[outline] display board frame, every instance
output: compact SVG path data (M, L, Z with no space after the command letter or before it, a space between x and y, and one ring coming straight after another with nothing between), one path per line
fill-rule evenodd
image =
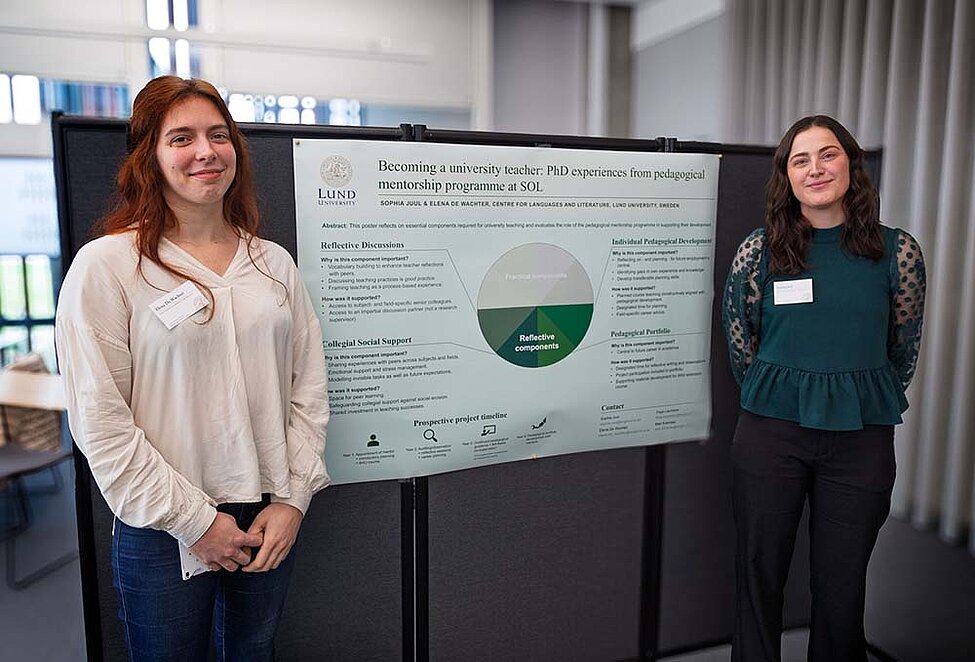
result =
M653 659L663 654L728 640L731 623L731 603L713 599L733 591L733 577L729 576L733 539L726 489L731 485L728 446L733 432L737 393L727 365L719 319L712 320L712 433L707 443L600 451L520 463L519 480L537 481L546 467L612 467L615 462L640 463L640 470L629 474L621 494L643 495L626 514L638 532L637 569L623 579L639 584L638 604L627 608L634 626L613 656L617 659ZM396 609L375 611L374 620L395 621L399 633L391 638L389 623L372 623L366 610L356 624L345 623L362 641L372 627L397 645L359 650L361 659L440 660L462 648L467 660L489 652L475 632L459 631L442 608L444 595L434 595L431 614L430 576L442 588L442 545L454 545L458 534L444 528L441 520L457 491L511 473L504 464L449 474L379 484L374 495L371 482L330 488L317 498L312 510L336 506L352 511L373 498L385 525L395 519L395 533L381 550L388 555L378 581L387 600L393 600L389 585L396 584ZM679 141L670 137L647 140L436 130L419 124L388 128L291 126L247 124L241 126L254 152L255 175L264 213L271 213L279 225L270 236L294 253L294 187L289 162L292 137L416 141L640 151L684 151L747 157L749 192L725 190L724 182L730 163L722 164L716 245L715 292L720 292L733 249L748 230L761 224L762 191L773 151L769 148ZM93 221L105 211L113 182L103 174L115 168L124 154L126 121L70 117L56 114L52 119L63 269L88 237ZM117 622L107 602L113 599L110 574L104 567L106 540L95 535L106 531L106 511L82 455L75 451L76 497L88 659L114 659L118 652ZM528 533L541 539L542 561L553 563L574 550L555 550L549 543L549 519L573 519L572 503L556 503L539 519L514 508L513 515L543 528ZM802 555L798 555L787 596L786 623L798 626L808 620ZM380 531L345 519L338 523L349 529L331 533L344 543L376 538ZM288 628L284 649L297 656L305 645L322 647L316 633ZM496 632L486 632L494 654L516 655L527 650L525 640L510 639L500 643ZM95 144L106 138L102 149L78 149L73 138L87 134ZM566 489L565 481L555 469L546 478L548 488ZM516 600L518 589L501 577L497 589ZM695 620L687 617L688 604L697 601ZM331 648L333 655L349 655L350 648ZM872 153L872 171L879 172L879 159ZM314 522L314 528L332 525L326 518ZM301 601L314 596L303 590L295 593ZM571 525L584 528L587 522L576 518ZM309 619L311 629L320 629L317 619ZM431 539L438 545L431 560ZM316 530L308 538L324 540ZM691 558L688 548L701 551ZM802 532L796 550L803 549Z

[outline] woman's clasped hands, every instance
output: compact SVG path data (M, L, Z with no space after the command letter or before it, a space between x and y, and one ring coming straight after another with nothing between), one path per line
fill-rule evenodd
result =
M271 503L260 512L247 532L240 530L232 516L219 512L205 534L189 549L213 570L225 569L231 572L241 569L245 572L263 572L276 569L287 556L295 541L303 516L300 510L287 504ZM257 554L252 556L252 549L257 549Z
M201 538L189 550L213 570L225 569L232 572L251 562L251 548L262 546L263 538L259 535L242 531L238 527L234 518L226 513L218 512L214 520Z

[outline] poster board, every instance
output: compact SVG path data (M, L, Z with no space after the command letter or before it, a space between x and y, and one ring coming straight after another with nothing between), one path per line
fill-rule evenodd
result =
M294 139L298 264L321 322L329 367L331 416L327 462L336 483L419 476L497 463L593 450L707 438L710 426L710 375L711 313L718 163L716 155L569 149Z
M406 481L382 481L332 487L314 499L299 545L299 567L276 644L287 659L474 659L535 658L633 659L666 651L673 653L727 640L731 629L734 580L730 552L733 548L728 447L734 427L737 395L720 333L715 300L711 343L712 429L708 442L599 451L513 464L500 464ZM61 116L54 124L55 161L64 266L90 235L92 224L108 205L114 174L125 150L125 122ZM292 139L410 140L395 129L245 125L268 236L296 255ZM89 659L125 659L110 568L111 513L103 503L80 455L76 457L79 534ZM720 288L739 240L760 223L772 149L729 145L687 146L688 151L722 153L713 287ZM570 145L575 148L650 151L650 141L436 131L426 137L461 144ZM797 553L786 597L785 623L795 627L808 619L804 559ZM879 154L868 153L868 168L879 181ZM796 549L805 547L802 528Z

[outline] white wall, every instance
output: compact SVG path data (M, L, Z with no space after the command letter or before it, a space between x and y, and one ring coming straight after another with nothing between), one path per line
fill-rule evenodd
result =
M351 96L364 102L468 108L474 104L474 48L487 26L475 25L475 0L358 0L354 2L301 0L262 2L251 0L211 0L201 26L218 37L203 59L208 74L230 89L263 90L278 94L296 90L319 98Z
M588 8L585 4L547 0L494 0L494 33L495 37L494 70L494 128L499 131L565 134L584 134L587 128L586 99L588 90L587 55Z
M351 3L338 0L199 0L200 25L195 31L167 35L187 39L201 48L201 76L232 91L356 98L363 102L469 111L479 128L491 128L491 0L357 0ZM0 72L29 74L65 80L129 84L131 98L150 77L146 41L153 34L145 26L144 0L4 0L0 5ZM50 155L48 128L0 125L0 154Z
M674 137L684 140L721 141L726 132L722 107L726 98L726 17L723 0L658 0L646 3L636 12L632 37L634 61L631 123L633 136L643 138Z

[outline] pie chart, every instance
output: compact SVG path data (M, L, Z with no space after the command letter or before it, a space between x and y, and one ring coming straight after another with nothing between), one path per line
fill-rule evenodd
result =
M513 248L498 259L485 274L478 294L477 312L480 329L489 346L504 360L521 367L538 368L554 364L568 356L582 341L589 327L593 312L593 289L587 273L579 262L563 248L547 243L530 243Z

